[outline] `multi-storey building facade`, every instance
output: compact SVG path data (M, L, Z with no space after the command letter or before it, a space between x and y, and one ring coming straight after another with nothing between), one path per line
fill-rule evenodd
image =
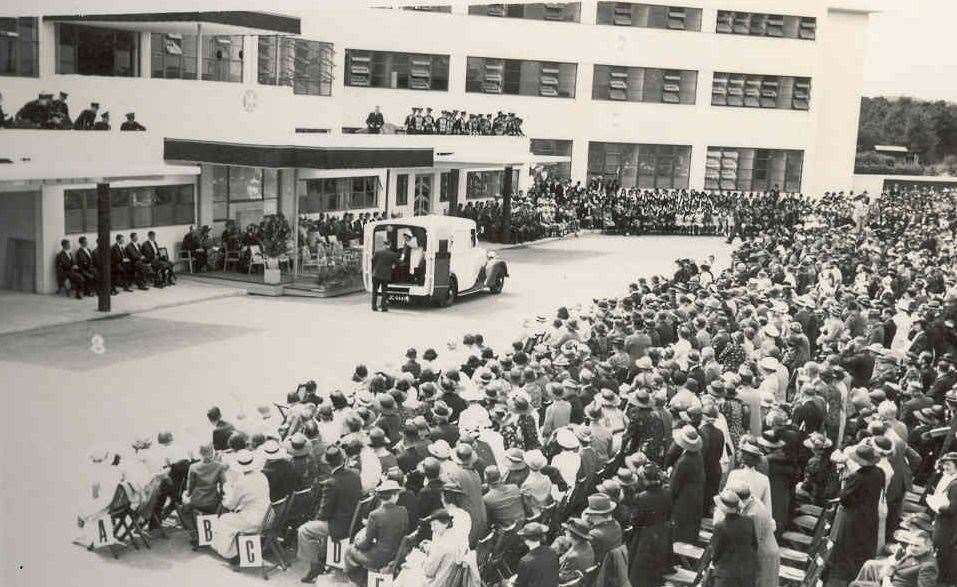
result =
M60 238L95 232L95 184L107 178L114 188L113 227L118 231L155 229L172 246L191 224L210 224L216 232L228 218L245 225L274 210L293 215L378 209L400 214L442 212L452 205L500 195L505 186L523 187L542 163L553 173L584 181L597 176L630 187L820 192L851 187L867 22L875 3L868 0L675 0L674 4L602 1L484 4L456 0L423 7L407 2L326 1L278 3L275 12L178 12L170 8L119 13L114 5L91 6L81 14L65 14L39 2L23 15L9 9L0 21L0 91L7 116L41 93L67 92L71 117L94 101L113 114L111 133L5 129L0 132L0 155L12 162L0 167L0 267L21 266L32 255L35 273L0 272L0 286L52 291L52 260ZM413 107L485 113L512 112L523 119L526 138L351 134L377 105L388 123L399 126ZM128 110L149 129L144 133L120 133L117 129Z

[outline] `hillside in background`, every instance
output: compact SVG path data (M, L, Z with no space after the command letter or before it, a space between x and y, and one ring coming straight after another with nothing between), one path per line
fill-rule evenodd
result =
M945 101L926 101L907 97L890 99L884 97L866 98L861 101L861 113L858 131L856 173L887 173L929 175L957 175L957 104ZM897 145L907 147L911 152L919 154L919 164L898 162L892 157L873 152L874 145Z

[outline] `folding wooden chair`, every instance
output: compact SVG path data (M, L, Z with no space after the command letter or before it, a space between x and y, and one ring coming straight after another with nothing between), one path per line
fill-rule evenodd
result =
M581 582L581 587L592 587L596 580L599 570L599 565L594 565L586 569Z
M353 541L358 532L365 527L369 515L374 509L376 502L376 495L371 493L359 501L355 510L353 516L350 526L349 541Z
M495 543L496 531L492 530L485 536L479 539L475 547L476 553L477 564L480 574L484 569L492 555L493 548Z
M224 263L223 267L224 271L228 271L231 263L234 267L238 272L241 260L241 248L235 249L226 248L224 252Z
M129 498L128 489L124 484L119 484L107 509L113 524L113 530L116 541L124 545L132 545L135 550L139 550L137 538L142 540L145 547L149 548L149 544L137 520L136 513ZM118 553L115 547L111 545L110 550L114 557L118 559Z
M261 568L263 579L268 580L269 574L278 568L284 571L288 569L289 565L286 560L283 548L280 542L280 536L288 509L292 499L288 496L271 504L259 532L240 533L239 536L260 535L263 563ZM267 563L266 556L268 552L276 560L272 563Z
M301 524L312 519L316 509L313 488L309 487L295 492L288 496L288 504L282 520L282 525L279 531L284 543L291 542L293 534Z
M582 572L577 570L573 572L573 576L565 581L559 583L559 587L581 587L584 576Z
M786 543L795 547L794 550L805 552L810 554L812 546L819 544L827 531L836 512L837 507L837 503L829 503L824 509L819 517L815 520L815 524L810 533L800 530L792 530L784 532L781 536L782 542Z
M668 584L684 586L699 585L705 572L709 565L713 552L711 544L703 550L699 559L688 566L677 566L674 572L663 577L667 585Z
M178 261L183 263L187 266L189 273L193 274L194 270L193 265L194 261L192 257L191 251L181 249L178 254Z

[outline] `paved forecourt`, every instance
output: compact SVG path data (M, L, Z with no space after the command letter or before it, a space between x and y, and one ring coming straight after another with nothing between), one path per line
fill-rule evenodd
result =
M717 269L728 265L730 249L721 239L709 237L625 237L592 235L500 251L512 275L501 295L474 295L447 309L394 307L388 314L372 313L367 294L331 299L232 297L108 320L0 336L0 385L9 401L1 425L9 475L4 475L2 575L4 585L141 585L200 584L206 587L263 581L252 569L240 574L230 572L216 555L191 551L183 534L153 542L153 551L126 551L118 561L71 546L88 449L95 445L126 445L136 437L154 437L159 430L172 430L178 442L208 442L210 431L204 415L210 405L221 405L226 418L235 422L241 413L254 414L256 405L280 401L299 382L314 378L322 388L344 383L360 361L372 368L397 367L407 348L435 347L441 356L448 342L478 331L498 350L522 334L522 322L540 314L552 317L557 306L590 302L592 298L622 293L636 277L675 271L674 258L717 256ZM269 579L286 584L297 583L305 564L300 560L293 569ZM92 352L90 341L95 333L104 337L104 353Z

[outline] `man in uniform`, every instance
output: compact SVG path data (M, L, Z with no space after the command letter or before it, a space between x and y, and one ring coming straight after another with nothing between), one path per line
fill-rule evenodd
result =
M19 110L16 116L16 120L30 128L49 128L52 114L51 104L52 94L39 94L38 98L27 103Z
M78 241L80 247L76 253L75 258L81 274L89 285L90 289L94 290L99 278L98 270L96 262L92 252L88 248L88 242L86 236L81 236ZM111 294L117 294L116 288L112 288Z
M117 234L115 238L115 242L110 251L111 257L111 271L114 290L117 284L127 292L133 291L130 287L132 270L132 265L124 249L124 238L122 234Z
M406 130L406 134L415 134L415 114L416 108L412 108L411 112L406 116L404 124Z
M424 134L424 117L422 113L423 108L414 108L413 125L415 134Z
M145 131L146 129L144 126L135 120L135 113L129 111L126 115L126 121L122 122L120 130L123 131Z
M51 113L52 121L58 128L67 129L72 128L72 122L69 115L69 109L66 100L68 97L68 93L60 90L58 98L52 101L51 108Z
M93 130L108 131L111 129L109 116L109 112L105 111L101 114L101 119L93 124Z
M134 275L137 285L140 290L148 290L146 283L151 271L150 265L144 258L138 242L138 236L136 232L130 232L130 241L125 248L126 255L130 260Z
M89 108L82 111L74 123L74 130L92 130L96 121L96 117L99 110L99 103L95 102L92 102Z
M426 108L426 113L423 119L423 130L424 134L435 134L435 120L432 114L432 108Z
M384 125L384 118L380 111L380 107L376 105L373 112L370 112L366 120L367 129L370 134L377 134L381 133L381 129Z
M156 277L156 282L159 287L175 284L175 278L173 270L173 264L160 256L160 247L156 241L155 231L148 231L148 239L140 249L144 259L154 270Z
M372 259L372 298L371 302L373 311L378 311L379 309L377 302L379 296L381 296L381 311L388 312L388 306L387 289L392 277L392 271L399 258L398 252L394 250L392 246L388 247L384 247L374 253Z
M82 299L84 290L88 292L89 286L79 271L79 268L70 252L70 241L67 239L61 239L61 250L56 257L56 266L58 285L61 289L65 284L65 280L70 279L76 299Z

